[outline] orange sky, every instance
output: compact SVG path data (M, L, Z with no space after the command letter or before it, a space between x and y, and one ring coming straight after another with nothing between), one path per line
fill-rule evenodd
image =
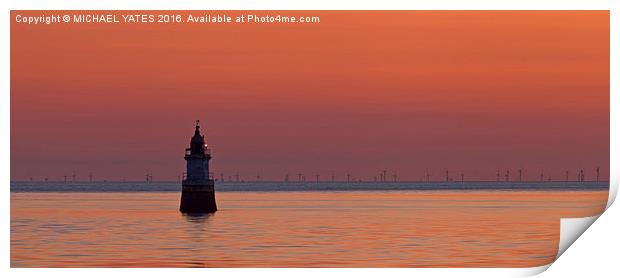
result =
M383 168L398 172L402 179L420 180L428 167L436 179L442 179L445 168L473 179L494 179L496 169L523 169L534 178L542 168L554 178L563 179L564 171L586 168L591 178L597 165L607 177L609 164L609 13L605 11L469 11L371 12L367 11L255 12L251 14L320 15L320 24L245 25L163 24L124 25L86 24L28 25L15 23L15 14L38 15L51 12L11 12L11 179L59 179L75 171L83 180L90 171L99 179L142 179L147 170L152 172L155 180L174 180L184 167L183 154L193 130L193 120L199 119L206 124L208 140L214 151L213 171L233 175L237 170L248 179L260 172L265 178L281 179L284 174L304 171L309 177L320 172L325 178L333 173L341 180L347 171L366 180ZM232 16L248 12L225 12Z

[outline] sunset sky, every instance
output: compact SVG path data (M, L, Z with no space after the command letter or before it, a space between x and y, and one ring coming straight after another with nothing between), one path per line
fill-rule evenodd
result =
M361 11L255 12L251 14L320 15L320 24L225 25L192 24L83 24L30 25L14 23L15 14L38 15L51 12L11 12L11 180L49 179L58 180L75 172L81 180L92 172L96 179L119 180L142 180L148 170L156 180L174 180L184 170L184 149L188 146L195 120L200 118L213 151L212 170L229 176L238 171L248 181L259 173L266 179L282 179L284 174L302 171L312 180L317 172L323 179L334 174L341 181L346 173L368 180L381 170L396 171L403 180L421 180L427 167L435 179L442 179L447 168L457 180L457 173L465 173L466 179L495 179L496 169L524 169L527 179L537 179L542 169L553 178L563 180L565 170L586 169L586 179L592 178L597 165L606 181L609 171L609 11L460 11L380 12ZM248 12L219 12L234 16Z

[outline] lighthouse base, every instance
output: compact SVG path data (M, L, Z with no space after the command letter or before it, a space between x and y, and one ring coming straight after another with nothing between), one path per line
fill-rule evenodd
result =
M204 181L199 183L184 181L182 187L182 191L180 207L180 211L183 213L212 213L217 211L214 188L214 182L210 180L208 181Z

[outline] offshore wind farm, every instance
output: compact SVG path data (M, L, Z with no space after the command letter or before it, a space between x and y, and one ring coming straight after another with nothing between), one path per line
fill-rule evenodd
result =
M282 180L269 180L261 179L261 175L251 175L246 179L239 171L225 179L225 173L210 173L211 177L220 176L214 180L217 190L230 191L280 190L291 191L352 190L483 190L501 189L508 190L524 189L535 190L572 189L608 189L609 181L600 177L599 168L594 168L595 173L590 179L586 179L586 172L582 170L576 171L572 179L567 169L564 177L557 179L545 175L543 171L534 175L530 179L524 178L522 168L517 171L522 174L511 180L508 174L510 170L506 170L506 175L500 178L499 173L497 179L475 180L467 180L464 173L460 173L457 180L447 175L442 179L430 179L430 173L418 180L402 180L395 173L390 180L383 177L390 171L385 170L379 171L377 176L358 178L349 174L343 175L340 179L337 174L326 175L329 179L320 180L321 174L315 174L316 179L308 181L303 171L299 171L295 180L291 180L289 174L285 174ZM63 178L55 179L11 181L11 191L104 191L109 190L132 191L176 191L181 177L187 176L185 172L167 179L163 175L158 179L153 179L153 174L146 174L144 180L133 180L93 179L92 173L87 179L80 179L73 175L68 181Z

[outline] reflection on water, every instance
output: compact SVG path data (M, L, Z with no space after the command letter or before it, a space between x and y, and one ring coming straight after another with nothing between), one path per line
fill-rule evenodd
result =
M204 223L207 221L209 217L210 217L215 213L182 213L183 217L189 222L198 223Z
M559 218L589 216L603 212L607 199L607 191L552 192L464 191L356 191L352 192L219 192L217 196L219 211L213 214L189 215L178 212L179 193L166 192L154 193L11 193L11 267L481 267L528 267L550 263L555 257L559 239Z

